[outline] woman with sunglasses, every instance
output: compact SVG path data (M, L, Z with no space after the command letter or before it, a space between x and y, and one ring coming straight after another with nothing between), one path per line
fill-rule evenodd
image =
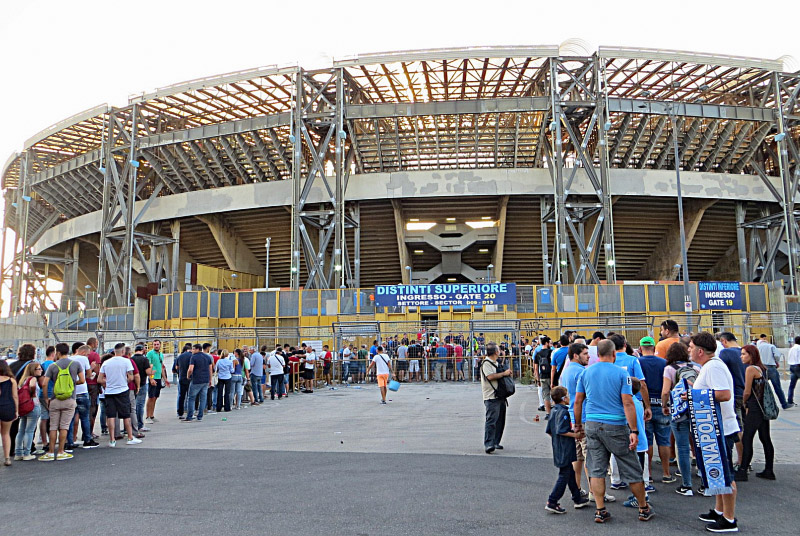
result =
M24 416L20 416L19 431L16 437L15 446L15 455L14 460L19 461L30 461L36 458L31 452L34 435L41 412L41 408L39 398L41 391L39 381L43 373L43 368L41 364L35 361L27 364L20 380L20 390L27 388L34 406L32 410Z

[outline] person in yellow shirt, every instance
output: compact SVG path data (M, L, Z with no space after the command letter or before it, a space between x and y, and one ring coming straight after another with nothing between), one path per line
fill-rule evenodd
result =
M680 341L679 327L676 321L668 319L661 323L660 332L662 339L656 344L655 351L655 355L659 357L666 358L667 352L670 346L674 343Z

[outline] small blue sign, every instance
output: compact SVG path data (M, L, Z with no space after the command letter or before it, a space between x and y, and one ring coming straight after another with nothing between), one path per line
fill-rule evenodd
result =
M741 286L739 282L698 282L699 305L701 310L742 310Z
M499 305L513 305L517 304L516 287L515 283L474 284L472 283L452 284L414 285L377 285L375 291L375 299L377 307L416 306L421 307L430 306L434 307L443 306L476 306Z

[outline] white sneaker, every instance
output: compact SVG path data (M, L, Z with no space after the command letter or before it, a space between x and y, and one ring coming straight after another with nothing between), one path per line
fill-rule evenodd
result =
M109 447L111 448L115 448L116 446L116 441L114 440L110 441L109 442Z
M154 419L148 418L145 419L145 424L152 424L154 423Z
M132 438L127 441L127 445L132 445L141 444L142 442L142 440L137 438Z
M151 429L145 426L144 426L139 429L140 432L147 432L151 431Z

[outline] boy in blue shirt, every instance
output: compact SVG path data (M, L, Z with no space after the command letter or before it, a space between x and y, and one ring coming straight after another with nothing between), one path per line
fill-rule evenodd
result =
M558 386L551 391L551 397L554 403L549 420L547 424L546 433L551 435L554 465L559 468L558 478L545 506L545 510L557 514L563 514L567 512L558 502L563 495L567 487L569 487L575 509L582 508L588 505L589 500L581 495L581 491L576 482L574 469L572 463L577 460L575 440L582 438L582 433L573 432L568 408L569 398L566 388L562 386Z

